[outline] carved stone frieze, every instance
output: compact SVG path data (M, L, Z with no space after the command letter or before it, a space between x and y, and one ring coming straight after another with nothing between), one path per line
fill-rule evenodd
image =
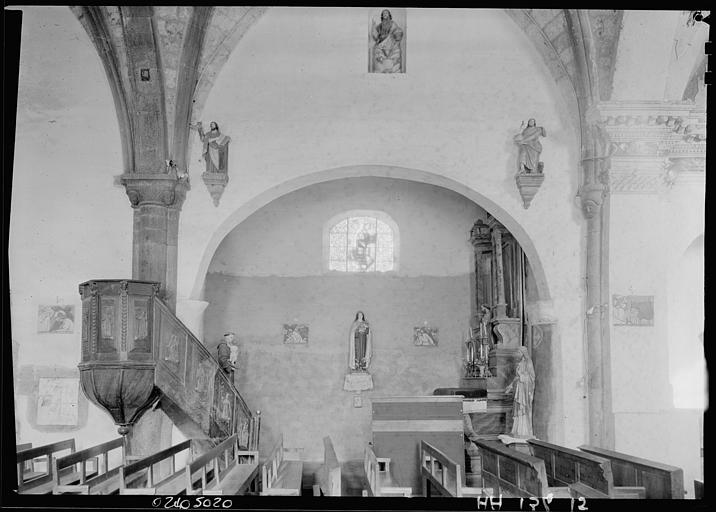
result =
M677 182L681 174L702 172L705 168L706 135L705 128L705 112L691 102L602 102L597 106L606 131L609 135L613 150L610 160L609 185L611 193L634 193L645 194L658 193Z
M180 209L186 197L186 193L190 188L188 180L179 178L175 174L143 173L131 173L120 176L120 183L125 186L127 195L133 208L147 204L152 204Z

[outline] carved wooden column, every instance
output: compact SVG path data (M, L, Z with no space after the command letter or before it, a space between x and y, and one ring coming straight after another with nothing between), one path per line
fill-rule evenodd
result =
M475 265L475 313L479 315L481 305L487 305L489 308L492 304L492 293L487 293L492 288L492 281L489 277L491 274L491 262L488 255L492 250L490 227L479 218L473 226L470 233L470 241L474 249Z
M494 313L493 323L494 327L493 331L497 337L499 348L504 349L508 348L515 349L521 345L521 340L519 334L522 321L518 318L512 318L508 316L507 306L508 306L505 293L505 273L503 251L503 233L506 233L505 228L493 218L488 223L492 229L492 247L493 254L495 298Z

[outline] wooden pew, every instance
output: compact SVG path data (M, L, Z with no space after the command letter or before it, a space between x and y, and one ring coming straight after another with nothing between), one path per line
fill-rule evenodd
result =
M635 499L644 498L644 488L634 487L614 487L611 465L608 459L585 452L564 447L535 439L526 440L533 456L543 459L545 463L548 481L549 485L560 486L568 486L573 489L572 496L582 496L586 498L612 498Z
M482 484L483 492L489 495L490 489L497 496L502 495L506 497L546 497L550 494L557 498L570 498L569 487L549 487L544 460L506 447L502 442L490 440L476 440L472 442L480 449Z
M363 496L404 497L411 497L413 491L411 487L402 487L397 485L391 473L390 466L391 458L377 457L370 446L365 449L364 464L364 470L367 481Z
M17 463L18 493L23 494L51 494L56 480L54 473L54 462L57 455L67 450L71 453L75 453L75 439L68 439L59 442L19 451L16 459ZM24 471L28 461L31 465L35 458L45 458L46 470L29 474ZM62 483L73 483L80 479L79 473L69 468L60 475Z
M145 494L176 495L186 492L186 464L177 470L176 465L176 457L180 452L188 451L188 460L191 461L192 440L188 440L178 444L123 467L119 468L119 494ZM165 461L169 461L171 469L169 475L161 476L157 475L156 466Z
M483 495L482 488L476 487L467 487L462 485L462 475L463 467L449 458L442 452L425 441L421 441L419 450L421 463L420 472L423 485L423 496L431 497L431 486L437 490L440 495L454 497L475 497ZM492 495L491 491L484 495Z
M16 445L16 453L32 448L32 443L22 443ZM25 462L24 471L24 476L29 474L33 472L33 465L32 460Z
M683 470L680 468L645 459L640 458L609 450L587 445L579 446L579 450L586 453L601 457L610 461L615 486L644 488L644 497L648 499L684 499Z
M109 453L115 450L120 450L119 459L124 462L125 458L124 438L120 437L54 460L54 472L55 478L52 494L80 494L84 495L95 494L116 494L119 490L119 474L121 463L115 467L110 469ZM79 481L72 483L63 483L59 477L60 473L79 466ZM99 457L99 466L95 475L87 476L87 463Z
M301 493L303 464L301 461L284 459L286 450L283 445L283 436L281 436L278 442L267 459L262 466L262 489L260 493L262 495L299 496Z
M259 464L259 456L257 451L247 451L239 450L237 434L234 434L206 453L200 456L188 464L185 469L184 486L186 494L217 495L239 495L255 490Z
M324 450L324 462L320 469L316 472L315 477L319 491L317 495L332 496L341 496L341 466L338 460L330 437L327 436L323 438Z

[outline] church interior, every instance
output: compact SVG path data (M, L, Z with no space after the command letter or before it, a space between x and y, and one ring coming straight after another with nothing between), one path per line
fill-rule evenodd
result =
M123 6L35 6L5 9L22 12L8 251L12 350L13 409L19 500L25 494L127 494L272 496L529 497L702 499L704 415L708 402L704 331L704 254L708 11L649 10Z

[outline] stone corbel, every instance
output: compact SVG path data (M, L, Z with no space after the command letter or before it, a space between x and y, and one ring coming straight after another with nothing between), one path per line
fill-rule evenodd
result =
M515 177L516 183L521 197L523 201L523 208L528 209L532 200L542 184L544 180L544 174L540 173L518 173Z
M201 176L212 198L214 206L218 207L220 199L229 180L227 173L221 172L220 173L214 172L204 172Z

